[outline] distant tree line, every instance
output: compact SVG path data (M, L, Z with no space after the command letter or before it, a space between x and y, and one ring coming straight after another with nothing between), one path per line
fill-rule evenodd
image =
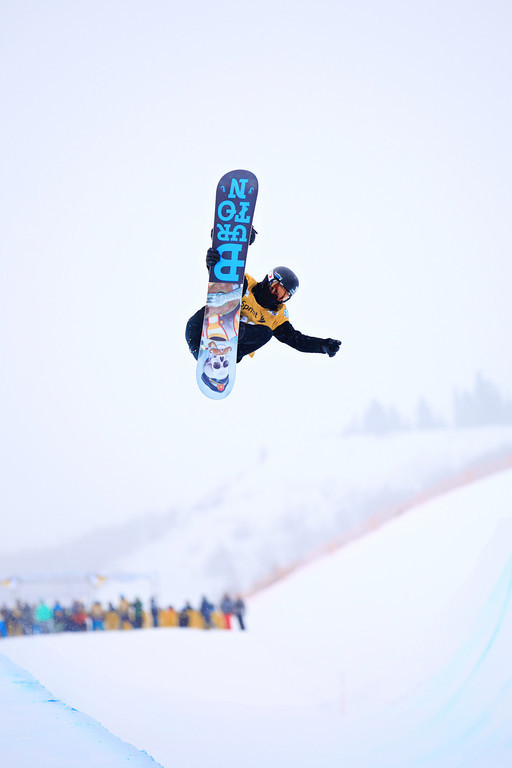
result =
M413 419L406 418L393 406L385 405L376 400L372 401L361 418L351 423L345 432L349 434L371 434L380 436L413 429L441 429L453 426L460 428L512 424L512 401L505 398L494 384L484 378L482 374L478 372L472 391L455 391L453 398L453 421L450 425L432 408L425 398L421 398L417 405Z
M512 424L512 401L503 397L496 386L485 378L479 373L476 378L473 392L455 392L454 399L454 418L456 426L467 427L495 424Z

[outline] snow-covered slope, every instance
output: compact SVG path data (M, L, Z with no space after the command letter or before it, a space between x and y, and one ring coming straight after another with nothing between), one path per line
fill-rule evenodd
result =
M99 768L121 768L129 763L132 768L158 768L156 762L146 754L121 740L110 733L95 720L58 700L25 670L12 663L6 656L0 655L0 698L2 705L1 750L3 765L8 768L71 768L78 765Z
M205 632L177 629L12 639L2 643L1 651L34 674L57 696L93 716L117 736L148 752L163 765L265 766L380 768L433 767L504 768L512 763L512 664L509 651L512 640L512 471L505 471L424 504L369 535L295 573L251 599L247 632ZM70 768L82 768L86 763L70 746ZM1 721L8 724L11 714L1 701Z
M180 606L187 598L196 603L203 592L216 601L224 591L248 592L337 542L343 543L417 501L418 495L434 491L466 470L493 469L512 459L512 427L465 430L436 430L398 433L385 438L331 434L304 434L292 427L286 440L275 440L267 448L243 447L246 465L229 473L230 461L224 461L222 445L209 457L198 457L198 482L189 489L188 497L164 511L155 511L120 525L97 530L84 537L45 549L1 556L1 578L18 574L69 571L106 575L119 572L154 574L154 580L128 585L107 579L95 595L102 600L118 600L120 592L129 589L147 602L157 582L161 603ZM71 595L89 601L94 595L89 591ZM14 596L0 586L0 602ZM44 595L52 601L57 597L53 584ZM42 595L38 585L29 599L38 600Z
M155 572L159 574L162 600L178 604L186 598L196 600L205 591L215 600L225 591L248 591L332 543L350 538L366 528L370 520L377 523L412 501L420 494L434 489L464 470L491 464L493 459L512 458L512 428L495 428L474 430L436 430L421 432L406 432L385 438L324 436L318 440L302 439L297 435L284 446L280 441L262 453L259 460L231 478L221 488L203 489L202 503L178 511L168 529L144 545L110 561L108 566L115 571Z

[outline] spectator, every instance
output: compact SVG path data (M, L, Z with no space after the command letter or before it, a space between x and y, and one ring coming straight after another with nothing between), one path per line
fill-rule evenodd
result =
M116 630L120 628L120 617L118 612L110 601L109 603L105 620L105 625L107 630Z
M71 618L72 626L73 631L87 631L87 615L85 612L83 605L79 602L75 602Z
M212 622L211 617L214 609L214 605L209 602L205 596L203 596L201 601L200 612L204 622L204 626L207 630L212 628Z
M137 597L132 605L134 612L134 620L133 625L135 629L141 629L143 624L143 608L141 600Z
M133 622L130 615L130 610L131 606L127 599L121 594L118 608L120 620L120 625L121 629L125 629L127 624L133 628Z
M233 613L233 602L227 592L222 599L220 606L222 612L224 617L225 625L226 629L231 629L231 617Z
M154 627L158 627L159 625L159 609L157 605L156 600L153 596L150 602L150 608Z
M29 604L26 603L21 605L21 623L22 631L24 635L29 635L33 634L34 626L34 621L33 610Z
M193 609L188 600L184 607L179 614L179 627L188 627L190 622L190 613Z
M0 637L7 638L7 611L4 606L0 610Z
M61 603L56 602L53 609L54 620L53 625L55 632L61 632L69 630L70 617L66 615L66 610L59 604Z
M22 616L21 605L19 601L17 601L14 607L11 611L11 617L10 615L11 625L11 629L10 634L14 636L18 636L22 634Z
M90 612L90 616L92 621L92 631L104 631L104 625L105 613L99 601L96 601L91 608Z
M178 614L171 604L167 609L162 609L159 618L160 626L165 627L175 627L179 625L179 618Z
M238 596L234 604L233 609L233 614L237 617L241 631L246 629L244 619L245 614L246 610L245 604L241 596Z
M13 610L5 606L3 608L3 616L6 626L7 636L13 636L16 632L16 624L14 619Z
M41 599L34 612L34 632L48 634L53 628L53 610Z

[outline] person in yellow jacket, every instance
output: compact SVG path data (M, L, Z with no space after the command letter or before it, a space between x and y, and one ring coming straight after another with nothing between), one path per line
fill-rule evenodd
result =
M306 335L295 329L290 322L286 303L297 290L299 286L298 278L291 269L284 267L276 267L267 274L260 283L246 272L240 309L237 357L237 364L247 355L253 356L255 351L262 347L273 337L301 352L326 354L333 358L341 346L341 341L330 338L320 338ZM186 327L186 339L190 350L194 357L198 358L205 307L201 307L189 320ZM211 247L206 254L206 264L209 269L217 263L220 258L219 252ZM224 323L236 323L238 301L233 311L233 317L225 314L222 319ZM251 244L254 239L255 229L251 237ZM221 328L218 337L222 338Z

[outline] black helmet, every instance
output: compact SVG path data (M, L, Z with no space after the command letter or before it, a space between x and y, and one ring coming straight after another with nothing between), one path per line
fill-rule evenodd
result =
M270 287L274 282L279 282L288 292L291 297L297 290L299 286L299 280L293 271L286 267L281 266L275 268L268 273L268 280Z

